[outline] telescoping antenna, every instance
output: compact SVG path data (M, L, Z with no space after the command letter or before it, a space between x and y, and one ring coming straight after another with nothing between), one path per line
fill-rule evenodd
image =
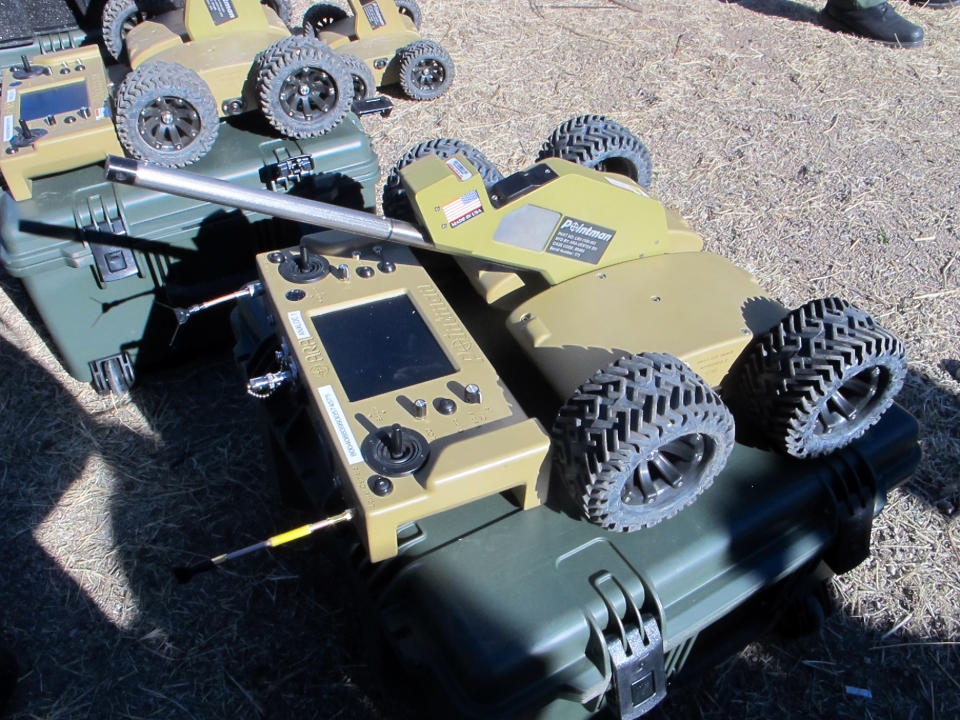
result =
M223 563L254 552L271 547L275 547L307 536L317 531L351 520L353 516L353 511L348 509L337 515L281 533L262 541L237 550L210 558L189 567L177 567L173 569L174 575L181 584L190 581L196 574L212 570Z

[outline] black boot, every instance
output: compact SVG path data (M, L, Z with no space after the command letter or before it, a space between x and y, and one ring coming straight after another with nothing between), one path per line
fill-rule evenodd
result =
M877 6L865 9L836 9L828 2L820 16L826 26L839 31L852 34L890 46L908 48L923 45L923 29L901 17L885 2Z

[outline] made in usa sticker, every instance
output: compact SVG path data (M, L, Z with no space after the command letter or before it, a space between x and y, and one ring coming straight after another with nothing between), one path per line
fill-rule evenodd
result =
M451 229L483 213L481 201L477 189L467 193L442 207L443 212Z

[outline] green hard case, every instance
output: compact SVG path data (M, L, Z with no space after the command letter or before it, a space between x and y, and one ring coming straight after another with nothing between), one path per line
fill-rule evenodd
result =
M254 279L253 258L256 253L290 243L292 224L272 218L105 181L100 164L35 180L33 198L18 203L5 193L0 204L0 261L8 273L22 280L68 372L79 381L91 381L112 357L139 369L163 363L203 348L219 336L210 329L222 325L221 340L229 338L225 315L200 316L178 330L172 347L169 343L177 327L171 307L187 306L233 290ZM297 139L276 138L258 126L222 124L217 142L209 154L189 169L250 187L294 193L358 209L374 209L379 170L377 158L358 118L350 113L332 132L317 138Z

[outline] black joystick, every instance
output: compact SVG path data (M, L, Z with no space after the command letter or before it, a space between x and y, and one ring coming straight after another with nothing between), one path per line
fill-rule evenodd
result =
M404 445L403 430L402 426L398 424L394 424L390 429L389 440L389 450L391 459L396 460L402 459L404 455Z
M12 68L12 74L14 78L18 80L27 79L43 75L48 73L48 68L32 65L26 55L21 55L21 67Z
M325 257L310 252L309 248L302 241L297 253L283 252L283 258L279 264L278 271L283 278L291 282L302 284L315 282L326 276L330 270L330 265Z
M46 129L40 128L30 128L25 120L21 118L19 122L19 128L17 133L12 136L9 142L11 146L17 148L22 148L31 146L35 141L47 133Z
M412 474L421 468L429 458L429 445L424 436L413 430L394 423L392 426L380 428L366 437L362 444L361 451L365 461L376 472L382 475L402 476Z

